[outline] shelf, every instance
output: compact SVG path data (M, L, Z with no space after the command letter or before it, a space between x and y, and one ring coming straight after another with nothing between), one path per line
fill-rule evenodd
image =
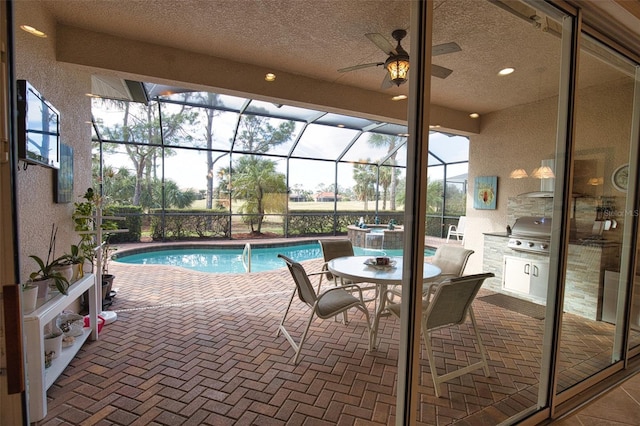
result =
M81 278L71 284L66 295L54 293L46 299L39 300L36 309L23 315L24 331L26 339L27 373L27 390L29 410L29 422L36 422L41 420L47 415L47 401L46 392L64 370L78 352L87 339L98 339L97 326L98 314L100 310L98 300L101 290L97 288L96 275L88 273ZM89 314L91 327L84 327L82 335L76 337L75 342L70 346L61 350L61 354L53 360L49 368L44 367L44 328L64 310L87 291L89 292Z
M45 369L45 389L49 389L53 383L54 383L81 348L84 343L90 336L92 329L88 327L84 327L82 335L75 337L74 343L70 346L62 349L61 353L57 358L53 359L50 367Z

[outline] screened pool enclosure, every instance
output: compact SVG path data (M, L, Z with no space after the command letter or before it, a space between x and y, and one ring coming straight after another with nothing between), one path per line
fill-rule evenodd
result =
M104 206L113 213L127 217L125 226L132 232L112 236L120 241L136 241L143 237L164 240L200 238L238 238L261 235L282 237L344 234L348 225L354 224L362 217L366 223L403 223L407 153L407 126L403 125L219 94L186 91L167 95L153 93L159 86L144 84L152 100L146 103L96 99L92 100L95 186L102 189ZM439 132L433 128L430 138L427 234L438 237L465 212L468 162L468 141L466 137Z

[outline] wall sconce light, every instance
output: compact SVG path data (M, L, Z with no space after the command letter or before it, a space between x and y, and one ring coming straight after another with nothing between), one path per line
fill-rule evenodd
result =
M509 177L514 179L518 179L527 178L528 176L527 172L524 169L520 168L521 169L516 169L511 172Z
M555 178L555 175L552 169L548 166L541 166L541 167L534 169L532 173L532 177L540 179L544 179Z
M593 177L588 180L588 185L594 186L603 185L603 178L601 177Z

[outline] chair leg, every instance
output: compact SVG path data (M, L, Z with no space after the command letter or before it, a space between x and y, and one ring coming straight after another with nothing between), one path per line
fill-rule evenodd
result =
M289 310L296 293L296 289L294 289L294 290L288 304L282 319L280 323L277 331L276 336L277 337L279 336L281 331L284 327L283 326Z
M304 331L299 344L297 347L294 359L294 364L298 364L299 359L301 351L303 345L310 327L311 323L312 323L315 311L313 309L311 313L311 314L306 326L305 331Z
M366 306L356 306L356 308L360 310L364 313L367 325L369 340L369 352L373 351L374 346L372 329L369 312Z
M424 340L428 358L430 371L434 385L434 390L436 397L441 397L440 387L440 383L436 368L435 362L435 358L433 353L433 349L430 341L431 337L430 333L427 329L425 321L423 316L422 324L422 328L423 340Z
M476 323L475 316L472 306L469 306L469 313L478 343L480 353L482 361L482 367L486 378L490 376L486 354L486 353L479 330Z

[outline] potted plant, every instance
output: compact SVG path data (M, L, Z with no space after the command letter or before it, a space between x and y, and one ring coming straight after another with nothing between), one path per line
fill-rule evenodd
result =
M38 291L39 287L30 282L21 284L22 294L22 308L25 313L33 311L37 307Z
M68 279L61 273L54 268L60 264L53 262L49 262L48 258L46 262L34 255L30 255L28 256L35 260L38 265L39 269L31 273L29 277L30 277L31 282L41 287L37 297L46 297L46 290L42 289L42 286L52 287L54 286L62 294L66 295L70 284Z
M80 249L78 245L71 245L69 253L66 253L59 258L58 259L60 264L67 265L71 265L72 269L72 275L70 281L74 281L80 278L85 274L83 269L85 260L85 256L80 253Z
M38 294L38 298L46 297L47 287L54 287L62 294L66 295L69 287L69 280L60 270L62 263L61 258L55 258L55 245L57 229L53 224L46 261L35 255L29 255L37 264L39 269L31 273L29 277L31 281L40 287Z
M115 276L109 273L109 263L113 253L117 249L109 244L109 236L107 233L102 249L101 267L102 285L102 303L103 309L111 305L112 299L111 292L113 283Z
M96 249L99 244L96 237L98 225L96 213L101 206L102 199L92 188L88 188L82 197L83 201L74 203L74 208L73 218L75 225L75 229L79 234L81 239L78 245L78 251L91 265L92 273L97 264ZM102 256L100 257L102 282L103 306L110 301L110 295L113 281L115 277L108 273L108 267L112 252L115 250L108 242L110 235L108 232L103 232L100 244L102 244ZM114 221L105 221L99 224L100 230L105 231L118 228Z

